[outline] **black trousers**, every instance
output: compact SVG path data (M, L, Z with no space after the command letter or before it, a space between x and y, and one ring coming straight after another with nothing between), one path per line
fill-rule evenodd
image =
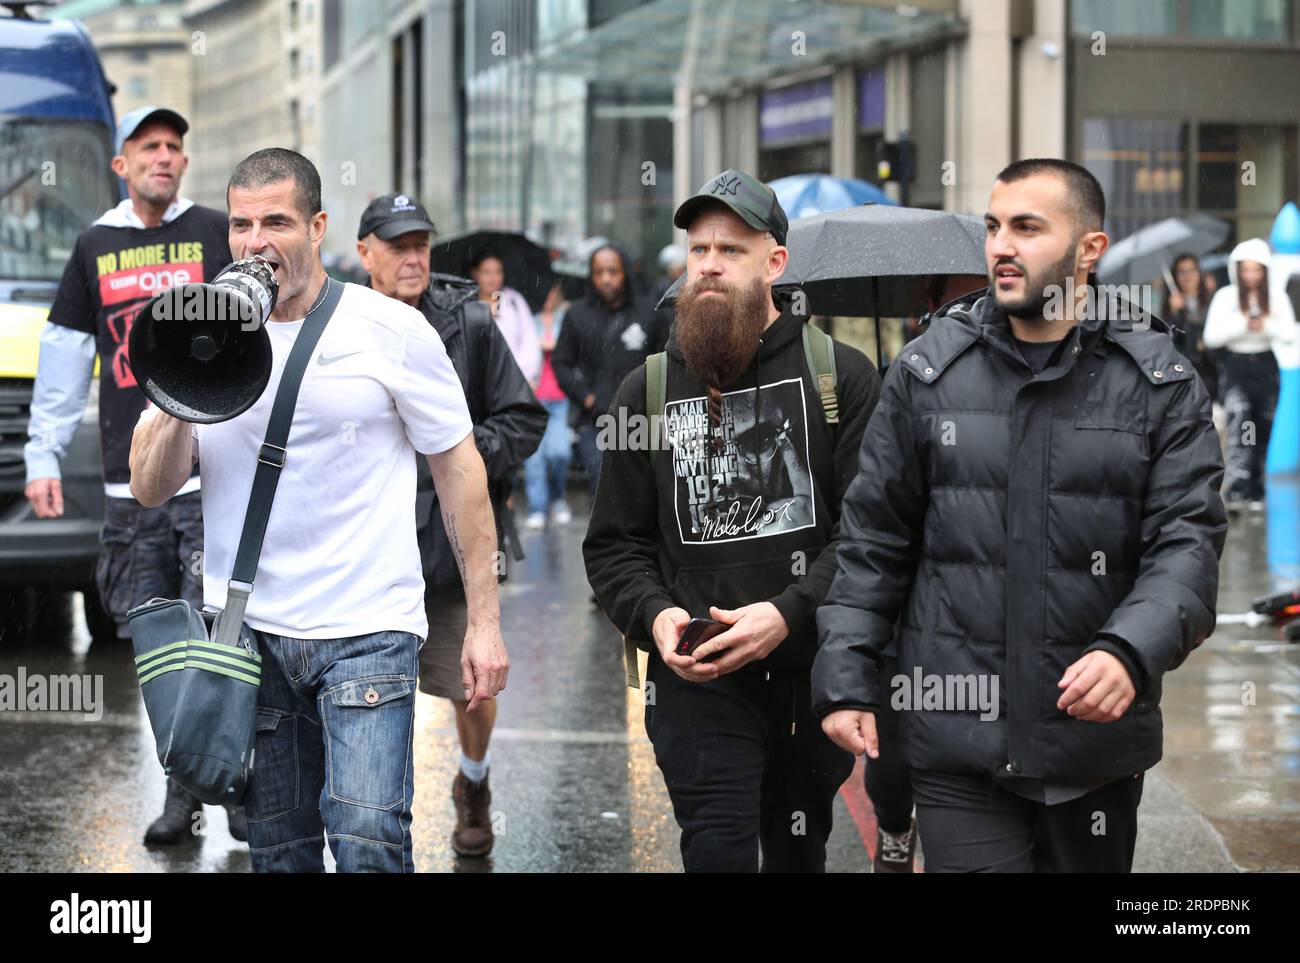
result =
M913 806L913 793L911 783L911 772L903 752L903 745L900 733L900 713L891 706L892 688L887 685L899 672L898 658L886 656L882 659L880 676L887 684L878 710L875 714L880 755L876 760L864 756L864 783L881 829L892 834L906 833L911 825Z
M1137 815L1144 779L1143 775L1116 780L1075 799L1049 806L1017 795L999 786L991 775L960 775L913 770L912 777L926 872L1004 872L1131 873L1137 830Z
M1227 501L1255 501L1265 499L1266 458L1280 389L1279 369L1272 351L1253 353L1240 353L1225 351L1223 357L1224 406L1228 417L1228 447L1223 492Z
M763 872L823 872L835 793L852 772L853 756L837 748L824 734L811 709L810 672L768 672L757 662L709 683L697 684L680 679L652 650L647 675L646 726L680 826L682 859L686 872L753 872L759 869L761 844Z

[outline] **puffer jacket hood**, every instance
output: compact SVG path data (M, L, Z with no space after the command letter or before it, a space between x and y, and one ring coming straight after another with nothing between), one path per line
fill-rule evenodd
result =
M1266 270L1271 267L1272 253L1268 242L1261 238L1256 237L1241 242L1235 246L1229 257L1227 266L1230 284L1235 286L1238 282L1237 276L1238 264L1243 261L1249 261L1258 263L1264 266Z
M1105 331L1108 338L1122 344L1138 363L1151 370L1161 366L1170 367L1177 351L1158 338L1136 336L1149 331L1172 336L1172 328L1166 321L1152 314L1144 314L1141 308L1124 298L1118 298L1106 303L1104 312L1093 311L1077 325L1081 332ZM1013 350L1013 338L1006 315L997 302L990 287L967 293L945 304L924 319L928 329L933 330L933 320L942 317L954 322L970 336ZM1096 287L1095 280L1090 278L1090 284Z
M434 272L430 274L429 296L436 307L450 314L455 313L460 307L478 296L478 288L475 281L459 276Z

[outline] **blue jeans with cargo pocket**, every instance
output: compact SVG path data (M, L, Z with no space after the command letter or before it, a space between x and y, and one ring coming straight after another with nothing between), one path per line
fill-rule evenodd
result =
M253 776L245 800L252 867L255 872L323 872L326 840L340 872L414 872L412 841L414 695L421 638L407 632L389 631L341 639L298 639L256 631L264 663L258 701Z

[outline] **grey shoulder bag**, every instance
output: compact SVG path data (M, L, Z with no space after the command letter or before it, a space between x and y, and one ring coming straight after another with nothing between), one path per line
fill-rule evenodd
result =
M243 621L280 472L285 462L287 442L301 382L314 349L342 296L343 283L327 278L325 295L316 309L309 314L289 356L276 395L258 461L224 610L215 614L198 612L185 600L154 599L127 612L137 672L160 763L167 774L205 803L233 805L241 800L252 773L257 700L262 662L254 634Z

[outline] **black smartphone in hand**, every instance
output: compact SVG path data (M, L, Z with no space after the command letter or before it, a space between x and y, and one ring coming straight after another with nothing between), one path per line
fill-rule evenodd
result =
M675 653L680 656L692 656L695 650L706 641L720 634L731 626L729 624L706 618L692 618L680 637ZM709 659L715 658L721 655L720 651Z

